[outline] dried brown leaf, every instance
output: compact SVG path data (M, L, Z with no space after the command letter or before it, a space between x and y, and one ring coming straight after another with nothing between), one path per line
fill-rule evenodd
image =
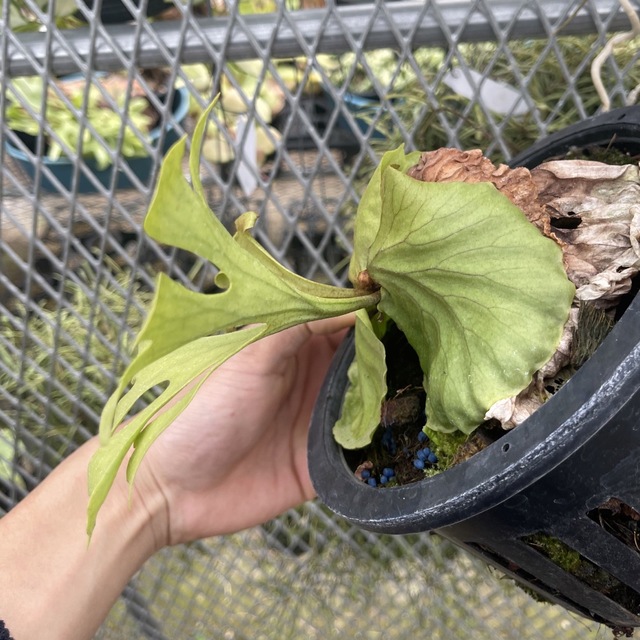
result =
M544 402L547 399L541 395L534 381L529 386L516 396L496 402L487 412L485 416L485 420L494 419L499 420L503 429L511 429L517 426L523 422L535 412Z
M562 242L568 276L576 286L578 300L592 301L602 308L613 306L617 298L631 288L631 279L640 269L640 171L636 165L612 166L592 161L577 160L573 161L555 161L542 164L530 173L538 188L540 204L544 205L551 218L553 232Z
M495 165L478 150L462 151L451 148L442 148L434 151L423 153L418 163L408 171L408 175L417 179L428 182L465 182L469 183L490 182L514 204L522 210L530 221L538 227L545 235L549 235L549 217L544 208L537 203L537 187L531 177L529 170L525 168L510 169L506 164Z

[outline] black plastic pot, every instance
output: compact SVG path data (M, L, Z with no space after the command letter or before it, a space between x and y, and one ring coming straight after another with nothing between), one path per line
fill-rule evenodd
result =
M357 154L361 147L361 141L352 129L344 115L340 114L333 122L328 136L327 131L332 119L332 115L336 108L336 102L329 92L323 90L319 95L301 97L297 110L286 104L284 108L274 119L273 126L283 133L288 128L285 144L289 150L316 150L317 146L300 114L302 110L318 135L326 140L326 144L329 148L341 151L347 157ZM342 99L342 104L349 110L362 134L366 135L370 127L369 121L373 114L383 108L377 96L364 96L347 92ZM372 138L383 139L385 134L375 129L371 134Z
M637 158L640 154L640 105L626 108L620 108L575 124L545 138L512 159L510 163L512 167L523 166L531 169L545 161L557 157L562 157L573 149L588 150L592 147L599 147L605 149L612 147Z
M344 342L327 377L312 419L309 447L309 463L312 481L322 502L349 521L368 530L395 534L434 531L477 555L541 595L595 621L623 629L640 626L640 521L638 525L638 543L634 550L599 520L596 510L613 497L640 513L640 298L637 294L603 344L566 385L527 421L467 461L439 475L412 484L380 489L357 480L332 436L333 425L338 418L354 349L352 336ZM633 154L640 152L640 108L631 108L596 117L549 138L515 160L517 164L535 165L574 146L611 145ZM550 536L581 555L587 569L611 586L606 595L557 565L531 538L539 534Z
M100 11L100 15L101 21L105 24L118 24L132 21L136 18L120 0L103 0ZM156 16L175 5L169 0L148 0L146 5L145 16L149 18ZM83 0L83 2L90 10L95 5L94 0ZM141 4L141 0L133 0L132 4L139 8ZM83 19L82 13L78 12L78 18Z

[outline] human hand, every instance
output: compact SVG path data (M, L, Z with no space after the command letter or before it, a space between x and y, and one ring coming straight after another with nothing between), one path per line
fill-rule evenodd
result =
M314 495L307 469L307 432L313 406L332 357L344 334L344 329L352 323L352 317L346 316L295 327L259 341L243 350L215 371L204 383L187 408L151 447L139 471L146 477L139 485L160 492L165 506L161 524L154 523L162 538L160 544L173 544L244 529L267 520Z
M68 457L37 489L0 521L0 562L3 572L0 589L3 616L16 638L91 639L127 581L155 551L166 545L235 531L260 523L313 496L306 463L307 430L311 412L331 358L352 318L344 317L293 328L255 343L233 357L206 380L188 407L154 443L139 468L133 494L127 500L129 490L122 467L88 546L85 531L88 496L84 490L87 465L100 444L96 436Z

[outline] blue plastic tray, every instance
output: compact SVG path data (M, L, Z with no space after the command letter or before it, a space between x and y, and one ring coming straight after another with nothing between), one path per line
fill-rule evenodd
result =
M45 157L39 158L28 154L7 141L5 147L8 154L33 181L35 177L37 163L42 163L62 187L70 191L72 187L72 182L75 165L73 161L65 157L55 160ZM121 163L125 163L142 184L148 185L153 167L153 157L122 158ZM178 123L182 123L188 113L189 105L189 90L182 87L175 90L173 101L173 120ZM93 174L99 183L110 189L114 165L100 170L92 159L85 159L84 163ZM82 169L78 175L78 193L90 193L99 190ZM162 150L163 155L178 140L179 135L172 123L166 129ZM116 187L120 189L130 188L134 186L128 176L119 165ZM59 192L59 188L46 172L41 173L41 188L47 191ZM160 138L162 130L159 126L150 132L151 143L156 145ZM28 148L28 139L33 137L22 133L16 132Z

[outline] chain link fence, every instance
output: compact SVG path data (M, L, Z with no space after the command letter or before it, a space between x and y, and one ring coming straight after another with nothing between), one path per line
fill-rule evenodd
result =
M245 209L259 212L258 239L279 261L306 277L344 285L351 246L351 221L361 193L381 151L399 145L426 150L441 146L480 147L494 159L504 161L542 136L597 112L602 107L589 68L612 34L629 29L629 18L615 0L486 0L338 2L334 0L250 0L224 1L104 0L84 1L4 0L0 22L2 143L0 207L0 516L36 486L61 459L96 432L100 411L128 357L132 338L142 322L156 274L161 271L200 291L213 288L213 268L179 251L156 245L140 231L164 150L183 133L189 133L202 109L219 93L204 147L204 183L211 205L226 225ZM129 585L97 636L105 640L140 638L242 639L355 638L591 639L608 637L610 632L528 596L510 582L436 536L383 537L357 530L311 502L255 530L166 550L152 559ZM638 39L617 46L602 68L602 81L614 107L636 100L640 76Z

